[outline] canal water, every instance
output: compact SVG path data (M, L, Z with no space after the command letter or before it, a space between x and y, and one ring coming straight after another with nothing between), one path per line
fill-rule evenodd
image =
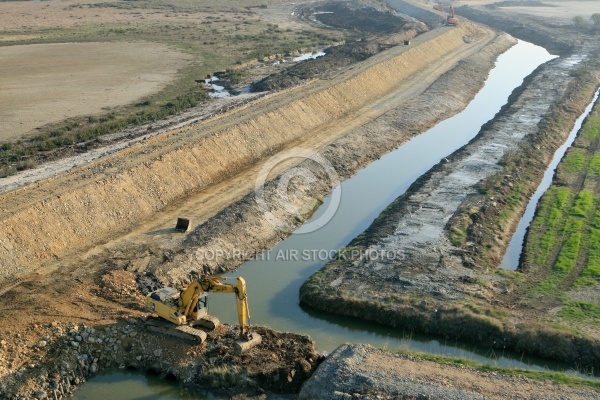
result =
M462 357L501 366L570 371L566 366L520 354L422 335L400 329L395 329L305 308L299 305L299 288L304 281L325 265L331 255L368 227L377 215L419 177L442 159L467 143L478 133L482 125L492 118L506 102L511 92L539 65L554 58L545 49L520 40L516 45L499 57L483 88L463 112L442 122L361 170L353 177L341 183L341 200L332 219L318 229L307 233L295 233L256 259L246 263L233 273L225 275L230 278L243 275L247 283L252 324L269 326L274 329L309 335L316 343L320 352L328 353L344 342L359 342L390 350L411 350ZM76 392L75 399L104 399L109 394L114 400L131 398L121 388L138 385L137 398L152 399L157 392L173 388L167 382L161 381L162 386L153 381L144 382L148 377L143 374L124 375L120 372L92 379ZM210 312L226 323L237 323L233 296L213 293L210 297ZM318 220L327 210L331 197L327 198L307 224ZM176 399L199 398L218 398L209 393L197 393L191 398L187 392Z
M555 58L540 47L522 41L499 57L484 87L462 113L444 121L359 171L355 176L341 183L341 200L333 218L317 230L307 233L293 234L257 259L248 262L226 277L243 276L247 282L252 324L266 325L278 330L307 334L314 339L320 351L330 352L344 342L359 342L393 350L402 348L471 358L479 361L511 366L528 366L528 361L520 355L497 354L497 350L477 348L468 345L442 340L317 311L299 306L299 286L315 272L324 266L331 256L367 228L379 213L410 186L414 181L442 159L467 143L478 133L482 125L492 118L506 102L513 89L540 64ZM218 316L223 322L237 323L233 299L223 295L210 295L210 313ZM305 225L319 219L326 210L331 197L326 197L325 202Z
M207 391L184 387L173 381L162 378L154 374L146 373L141 373L137 371L121 370L120 371L97 375L93 379L81 386L79 390L75 392L74 399L81 400L131 400L135 399L142 400L195 400L204 399L225 400L231 398L228 396L223 396Z

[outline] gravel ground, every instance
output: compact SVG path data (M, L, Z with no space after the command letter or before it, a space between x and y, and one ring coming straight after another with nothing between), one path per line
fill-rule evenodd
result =
M304 383L299 395L299 400L332 399L441 399L448 400L499 399L600 399L600 394L593 391L560 385L547 381L534 380L520 376L510 376L495 372L482 372L469 367L446 365L442 368L436 363L408 355L390 353L362 344L346 344L341 346L328 356L309 380Z
M262 343L242 354L236 354L233 350L240 333L237 326L222 325L208 334L208 339L201 345L192 345L184 341L150 332L145 327L146 316L136 313L122 318L112 323L91 326L81 322L52 322L31 324L24 333L0 335L0 399L66 399L85 381L100 372L126 368L170 375L185 386L219 389L228 388L227 395L257 396L267 392L284 393L297 393L302 383L312 374L322 357L317 353L314 343L309 337L292 333L280 333L264 327L252 326L251 330L262 337ZM131 309L139 308L144 299L139 293L133 275L123 271L117 271L103 276L99 294L103 297L132 304Z

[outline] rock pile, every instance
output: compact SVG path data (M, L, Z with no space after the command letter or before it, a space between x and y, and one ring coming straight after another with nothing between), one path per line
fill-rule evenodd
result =
M319 367L310 379L305 382L298 396L299 400L328 399L361 399L365 400L398 399L438 399L451 400L510 399L546 399L550 400L567 399L600 399L600 394L589 386L585 388L570 387L546 380L534 380L521 375L482 370L457 363L443 365L411 355L390 353L362 344L345 344L336 349Z
M302 384L312 373L321 359L310 338L295 334L275 332L267 328L254 328L263 338L262 344L242 355L233 354L233 344L238 338L237 330L234 326L223 325L208 335L208 339L204 344L192 346L170 337L163 337L147 332L144 327L145 318L130 317L111 325L90 327L85 325L72 323L65 326L54 323L38 328L40 334L34 342L26 343L15 340L12 344L3 339L0 355L7 367L1 371L0 398L25 400L32 399L62 399L71 396L76 388L99 371L121 368L128 368L149 371L173 377L183 384L205 388L228 388L234 393L249 393L258 394L268 391L283 393L296 393Z

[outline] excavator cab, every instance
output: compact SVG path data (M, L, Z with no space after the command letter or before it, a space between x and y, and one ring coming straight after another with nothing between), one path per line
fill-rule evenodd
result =
M208 294L204 292L204 295L199 297L195 308L194 309L195 313L200 315L207 314L208 310L207 302L208 300Z

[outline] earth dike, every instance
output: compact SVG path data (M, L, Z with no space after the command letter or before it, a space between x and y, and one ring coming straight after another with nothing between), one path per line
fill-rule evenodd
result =
M314 131L326 121L330 122L388 93L391 86L398 85L430 61L459 50L465 46L465 35L476 39L490 35L467 23L456 29L443 28L426 36L428 40L405 49L391 49L394 56L373 66L360 68L352 74L317 89L315 83L271 95L226 115L230 119L189 126L129 148L122 154L116 154L93 165L74 169L67 176L16 191L3 196L0 260L1 276L30 271L49 262L101 242L111 235L125 232L141 220L150 218L174 203L226 179ZM144 320L134 317L106 327L64 323L32 326L26 340L14 340L25 350L21 353L10 343L2 343L7 369L4 390L8 395L40 398L63 395L100 368L120 367L151 368L162 373L171 373L184 383L202 383L207 371L214 368L214 378L233 376L255 392L296 390L320 360L310 340L298 335L260 332L282 348L295 347L306 352L290 361L274 360L279 367L265 373L264 378L251 374L251 367L235 368L243 359L230 362L227 348L216 344L218 357L224 357L228 365L211 365L210 340L206 349L192 349L181 355L182 348L156 344L140 330ZM460 111L481 87L496 57L515 43L511 37L501 34L452 68L424 92L374 120L326 144L322 151L343 178L352 175L356 170L441 120ZM268 247L287 234L268 226L255 206L253 194L249 194L193 229L180 249L154 249L132 246L121 255L99 264L105 269L131 270L139 274L135 291L147 292L160 283L184 282L191 262L200 265L204 274L234 269L242 260L198 260L196 250L200 247L218 249L229 246L256 251ZM316 185L296 186L293 198L300 205L316 205L331 188L322 181ZM226 327L214 341L225 343L231 332ZM152 345L143 349L129 340L135 336ZM270 365L257 349L256 359ZM291 219L288 224L295 227L303 221ZM121 356L124 343L131 354ZM421 307L428 311L430 304L426 300ZM51 358L55 352L68 358ZM192 362L195 374L184 364ZM272 347L267 354L274 354L279 350ZM18 360L39 360L24 364ZM141 164L134 162L143 153ZM164 356L172 350L176 356ZM150 281L139 278L151 275ZM289 94L302 93L295 98Z
M224 395L240 398L251 398L269 393L289 394L298 392L302 383L309 377L322 359L309 337L290 333L280 333L264 327L253 327L253 331L263 336L263 342L256 347L238 355L232 350L239 334L237 327L222 325L209 334L206 342L200 345L192 345L181 340L148 332L144 327L145 318L131 316L112 324L94 327L79 323L62 324L57 322L30 327L41 336L37 342L27 344L25 338L18 338L10 343L3 340L0 346L18 348L15 358L4 361L14 365L29 357L29 361L15 373L4 375L0 387L0 396L4 399L68 399L78 387L96 374L117 369L127 369L157 374L186 386L212 389Z
M366 231L353 240L337 257L309 279L301 288L301 303L329 312L361 318L381 324L427 332L555 359L592 370L600 367L600 341L594 330L573 331L563 329L543 318L544 310L531 309L515 291L517 276L497 273L502 256L530 195L534 192L555 151L567 137L574 123L594 96L600 77L596 49L585 43L572 49L571 57L562 57L540 66L511 96L506 106L480 132L470 143L442 161L410 186L407 192L387 207ZM585 60L571 73L572 59ZM380 255L402 254L401 259L390 259Z

